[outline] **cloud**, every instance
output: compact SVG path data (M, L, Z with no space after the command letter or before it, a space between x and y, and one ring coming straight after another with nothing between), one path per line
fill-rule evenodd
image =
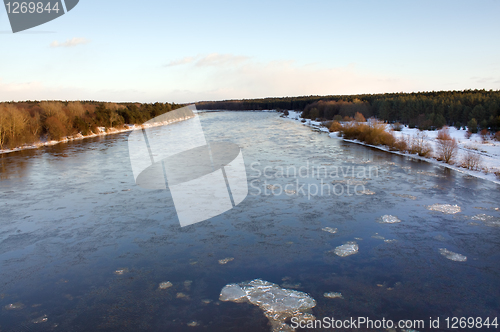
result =
M301 65L292 60L281 60L266 62L259 62L249 57L215 53L204 57L197 57L187 65L183 67L181 73L172 73L186 77L190 77L191 81L175 80L176 84L168 94L168 98L177 102L190 102L194 101L249 98L256 98L278 96L324 95L374 93L401 91L412 91L423 86L419 82L410 79L359 69L355 64L339 67L328 67L316 63L312 64ZM211 70L204 70L209 66Z
M184 58L172 61L168 63L165 67L170 67L182 65L192 63L195 59L197 57L184 57Z
M179 66L194 63L194 66L199 67L223 67L239 65L245 62L250 59L250 57L244 56L238 56L230 54L225 54L214 53L204 56L199 55L195 56L185 57L181 59L171 61L164 67L168 67Z
M85 38L79 38L73 37L75 38L69 39L67 41L60 43L57 41L53 41L50 45L50 47L56 48L57 47L74 47L74 46L86 44L90 42L91 41Z

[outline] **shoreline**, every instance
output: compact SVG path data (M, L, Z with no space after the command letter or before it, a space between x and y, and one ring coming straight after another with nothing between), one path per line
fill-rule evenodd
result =
M0 155L27 150L31 150L54 145L91 138L99 137L128 132L149 128L163 126L178 122L187 120L193 118L193 117L187 117L172 121L158 122L153 123L149 124L147 122L141 125L136 125L124 124L123 126L128 128L119 129L112 127L110 128L98 127L99 133L94 133L85 136L80 133L72 136L68 136L60 140L53 140L45 142L40 141L29 145L25 145L11 149L0 149Z
M401 152L399 151L391 151L385 146L378 146L372 145L356 140L352 140L337 136L337 132L331 132L325 127L321 127L321 123L307 119L306 122L301 122L302 118L300 118L300 113L291 111L289 111L289 116L283 116L282 118L300 122L304 125L320 132L323 132L328 134L330 138L338 139L343 141L381 150L389 153L411 158L415 160L423 161L459 172L463 174L471 176L492 182L500 186L500 179L496 178L496 175L492 173L487 174L481 171L475 171L441 162L433 158L428 158Z

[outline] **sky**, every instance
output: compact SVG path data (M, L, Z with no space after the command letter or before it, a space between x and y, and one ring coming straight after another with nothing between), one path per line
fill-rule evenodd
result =
M45 100L92 100L122 102L168 102L185 103L209 100L315 95L326 95L476 89L500 89L500 0L338 1L179 1L155 0L142 1L110 0L81 0L74 9L55 20L26 31L12 34L5 8L0 8L0 101Z

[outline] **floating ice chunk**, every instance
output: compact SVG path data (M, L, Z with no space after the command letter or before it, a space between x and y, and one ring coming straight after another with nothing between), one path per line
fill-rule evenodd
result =
M357 192L356 194L362 195L360 194L369 195L373 195L376 193L368 189L365 189L365 190Z
M239 285L235 284L228 284L222 289L219 300L223 301L227 301L238 302L244 300L246 300L246 293Z
M234 258L230 257L228 258L222 259L218 261L219 264L224 265L234 260Z
M338 229L337 228L325 227L321 229L323 230L322 231L328 232L334 234L336 233Z
M173 284L169 281L165 281L167 282L161 282L159 285L159 289L167 289L173 286Z
M459 212L461 212L461 208L457 205L443 204L439 204L437 203L426 207L428 210L441 212L447 214L455 214Z
M126 268L122 268L115 270L114 274L115 273L117 275L122 275L128 272L128 269Z
M482 221L485 225L493 227L500 227L500 218L484 214L479 214L477 215L472 217L471 219L474 220Z
M294 290L282 288L273 283L259 279L256 279L251 281L238 284L229 284L222 289L219 300L224 301L229 301L238 302L247 301L257 306L264 311L264 315L268 318L271 324L273 332L284 331L293 331L292 327L285 322L289 319L296 316L299 320L312 320L316 318L309 312L311 308L315 307L316 301L306 293Z
M43 316L37 318L31 321L35 324L43 323L48 321L48 319L47 315L43 315Z
M337 247L334 249L334 253L340 257L344 257L355 254L358 252L359 248L357 244L357 243L352 241Z
M20 310L24 308L25 307L23 303L18 302L16 303L9 304L4 307L7 310Z
M389 243L397 242L397 240L395 239L384 239L384 242Z
M376 222L388 224L397 223L401 222L402 221L395 216L389 215L384 215L376 220L378 221Z
M445 248L440 248L439 251L441 254L442 255L448 259L459 262L465 262L467 259L467 257L463 255L450 251Z
M377 233L371 236L371 237L375 239L385 240L385 237L382 236Z
M337 292L330 292L328 293L324 293L324 297L327 298L333 299L336 298L340 298L342 299L343 297L341 293Z
M400 194L392 193L390 194L396 197L406 198L414 200L418 199L416 198L418 197L406 194Z
M197 321L192 321L188 323L187 322L187 326L192 327L196 327L200 325Z
M183 284L185 288L185 289L189 291L192 284L192 281L190 280L186 280L186 282L185 280Z

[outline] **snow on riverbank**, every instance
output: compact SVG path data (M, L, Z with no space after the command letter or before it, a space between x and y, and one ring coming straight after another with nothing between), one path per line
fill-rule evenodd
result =
M441 162L433 158L420 157L416 155L411 155L407 153L402 153L398 151L390 151L386 146L374 146L355 140L350 140L339 137L336 132L330 134L328 128L322 126L321 122L306 119L303 124L319 131L328 132L330 137L375 148L389 152L410 157L446 167L468 175L484 179L500 184L500 179L493 173L500 171L500 142L492 140L483 143L480 134L472 134L469 140L465 136L467 130L458 130L453 127L449 127L449 133L451 137L456 139L459 147L456 158L457 165L452 165ZM457 166L464 156L469 152L479 155L482 171L474 171ZM438 130L434 131L420 131L425 134L427 143L432 147L434 154L437 150L437 140ZM395 137L399 138L415 136L419 131L417 128L412 129L405 127L400 131L393 131ZM302 121L301 112L289 111L288 119Z

